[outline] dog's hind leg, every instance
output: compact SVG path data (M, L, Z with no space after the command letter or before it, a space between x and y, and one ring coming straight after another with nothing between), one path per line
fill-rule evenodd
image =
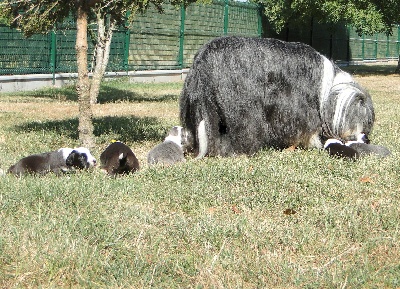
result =
M198 144L199 148L199 152L196 158L196 159L200 159L204 157L207 154L208 150L208 140L205 125L205 123L204 118L199 124L198 128L197 129Z

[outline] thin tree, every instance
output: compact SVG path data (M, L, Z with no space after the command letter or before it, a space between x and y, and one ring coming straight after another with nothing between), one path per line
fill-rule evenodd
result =
M132 22L138 11L144 13L150 5L154 5L159 12L163 12L163 0L77 0L71 1L49 0L3 0L0 4L0 16L6 18L10 24L21 29L27 37L37 33L46 33L54 29L57 23L61 23L68 17L75 17L77 30L76 45L78 80L76 86L79 102L79 139L82 145L90 148L94 147L94 136L92 104L96 102L100 87L108 62L113 32L115 28L128 22ZM93 76L89 80L88 63L88 23L96 25L97 30ZM195 0L170 0L171 4L178 5L187 4ZM126 18L127 13L130 17Z

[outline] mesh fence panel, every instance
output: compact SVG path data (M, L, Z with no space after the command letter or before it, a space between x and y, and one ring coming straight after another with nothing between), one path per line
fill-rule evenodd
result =
M3 26L0 26L0 74L38 73L47 73L49 69L49 60L50 53L48 44L49 42L48 35L33 35L28 42L20 31Z
M263 36L274 37L289 41L298 41L310 44L323 54L338 61L387 59L397 59L399 55L399 26L394 27L392 35L378 34L371 36L359 36L354 29L343 24L331 25L310 22L308 25L290 27L277 36L269 29L266 23L261 23L261 10L259 6L253 4L222 0L214 0L213 4L200 4L190 5L184 9L170 5L165 5L163 14L151 8L143 15L138 14L131 28L122 27L114 31L107 70L112 71L144 70L155 69L173 69L191 67L194 55L203 44L218 36L226 35L261 36L261 25L265 30ZM76 31L75 22L70 19L57 26L56 30L44 35L35 35L28 39L24 38L21 31L0 25L0 75L40 73L73 72L77 71L75 45ZM93 51L96 35L96 31L89 29L88 67L91 71L94 62Z

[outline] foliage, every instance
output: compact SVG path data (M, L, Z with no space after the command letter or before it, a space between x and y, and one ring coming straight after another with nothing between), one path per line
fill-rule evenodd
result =
M390 0L388 1L382 0L317 0L258 0L265 8L264 13L278 33L289 23L303 23L311 18L317 21L327 23L334 23L343 22L348 23L354 26L359 34L371 34L379 32L391 33L392 29L392 25L400 22L400 5L398 0Z
M23 30L26 36L30 36L36 33L45 33L51 30L56 23L61 23L67 17L71 16L76 19L76 14L79 6L84 4L88 11L89 23L95 23L99 13L102 19L108 18L109 22L114 22L118 25L125 25L127 20L132 21L137 11L145 12L149 5L154 5L162 13L164 1L160 0L114 0L106 1L102 0L76 1L44 0L5 0L0 2L0 17L7 19L10 24ZM175 5L185 4L186 5L194 0L170 0L171 3Z

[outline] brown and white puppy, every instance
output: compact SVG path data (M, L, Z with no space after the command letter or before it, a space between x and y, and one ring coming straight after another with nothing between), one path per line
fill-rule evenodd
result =
M149 165L160 164L168 166L176 163L185 161L184 154L184 144L188 142L188 135L186 131L183 127L179 126L174 126L170 131L164 141L156 146L148 153L147 159Z
M22 176L27 174L42 175L52 172L58 175L76 169L87 169L96 165L96 160L87 148L81 147L76 148L62 148L56 151L47 152L43 153L30 155L23 158L9 168L7 172L18 176Z
M110 144L102 153L100 156L101 166L102 170L112 177L118 174L127 174L132 173L140 169L139 162L132 150L128 146L121 142L115 141Z

